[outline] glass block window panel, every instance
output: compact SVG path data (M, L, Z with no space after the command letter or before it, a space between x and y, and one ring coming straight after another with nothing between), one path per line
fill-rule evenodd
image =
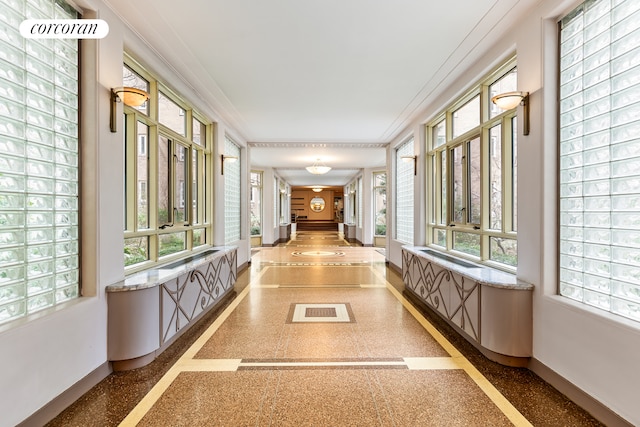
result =
M176 132L180 135L185 136L186 134L186 117L185 110L163 93L159 91L158 98L158 121L169 128Z
M225 156L236 157L238 160L234 162L225 161L224 168L225 211L225 243L228 244L240 240L241 236L241 211L240 213L241 202L240 149L230 138L225 137Z
M560 243L559 292L563 296L640 322L640 302L637 295L640 282L640 179L640 141L637 130L640 111L637 101L640 90L640 23L640 3L632 0L592 0L582 4L560 21L560 183Z
M414 156L414 140L410 139L399 147L396 152L396 239L402 243L413 244L414 224L414 165L413 161L407 162L402 159L403 156Z
M78 187L79 176L78 167L78 40L26 40L19 36L17 27L21 21L34 16L43 19L78 19L78 13L66 4L48 0L31 3L0 0L0 24L3 28L0 42L3 46L0 60L0 193L0 320L1 324L79 297Z

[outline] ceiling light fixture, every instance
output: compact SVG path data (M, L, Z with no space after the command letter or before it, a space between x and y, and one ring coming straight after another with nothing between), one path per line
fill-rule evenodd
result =
M529 135L530 128L529 115L529 92L513 91L515 92L508 92L496 95L490 99L495 105L504 110L510 110L517 107L519 105L523 105L523 135Z
M110 123L110 128L113 133L117 132L116 119L116 102L122 102L126 105L133 107L138 107L144 104L149 99L150 95L145 91L137 88L129 87L119 87L111 89L111 100Z
M323 189L319 187L314 187L313 186L312 191L317 193L322 192Z
M320 175L325 174L331 170L331 167L327 166L318 159L317 159L315 163L311 166L306 167L306 170L310 173L316 175Z

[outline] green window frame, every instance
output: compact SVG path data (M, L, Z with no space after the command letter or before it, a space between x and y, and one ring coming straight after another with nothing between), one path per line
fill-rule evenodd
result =
M211 151L213 125L177 95L127 55L123 68L124 84L148 91L151 98L140 107L124 106L124 124L123 141L125 149L124 210L124 248L125 270L127 274L153 267L158 264L179 258L207 247L212 244L211 203L210 191L212 184Z
M428 206L427 243L435 249L496 267L508 271L515 271L517 267L517 125L516 109L502 111L490 102L491 97L499 93L516 90L517 80L516 59L512 58L474 86L426 125Z

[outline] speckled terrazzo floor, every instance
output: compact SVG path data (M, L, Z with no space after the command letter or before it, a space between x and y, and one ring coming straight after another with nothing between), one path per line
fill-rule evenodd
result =
M239 274L235 299L206 317L147 367L110 375L51 422L49 426L113 426L118 425L167 426L489 426L518 425L551 426L598 426L596 420L526 369L507 368L487 360L438 317L415 309L401 295L403 282L397 273L384 265L384 256L373 248L354 247L330 232L305 232L287 244L254 252L251 267ZM332 310L309 311L321 317L292 321L292 306L308 304L331 307L349 304L348 321L332 322ZM306 249L311 241L320 248ZM294 250L307 254L293 256ZM435 328L429 333L425 325Z

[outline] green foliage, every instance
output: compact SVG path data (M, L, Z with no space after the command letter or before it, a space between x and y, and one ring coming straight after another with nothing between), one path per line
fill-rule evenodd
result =
M378 236L386 236L386 225L384 224L377 224L376 226L375 235Z

